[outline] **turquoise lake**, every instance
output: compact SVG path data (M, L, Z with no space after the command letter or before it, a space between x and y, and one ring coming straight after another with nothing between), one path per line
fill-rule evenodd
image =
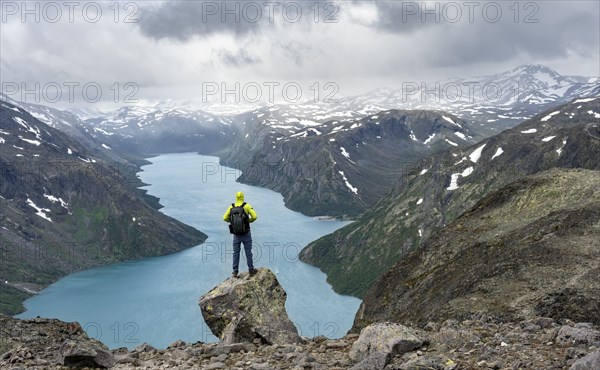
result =
M326 281L326 276L318 269L297 260L298 252L310 242L343 226L348 222L318 220L287 209L280 194L267 189L236 183L239 171L219 165L218 158L190 153L162 155L149 159L153 163L143 167L139 175L149 193L160 198L161 212L203 231L209 236L204 244L170 255L114 264L72 274L55 283L25 302L26 312L16 316L22 318L43 317L80 322L89 335L98 339L111 348L126 347L132 348L144 342L161 349L179 339L189 342L213 342L218 340L205 324L198 306L199 297L230 276L232 257L231 236L228 231L228 225L222 219L223 213L232 202L237 191L243 191L258 215L258 220L252 224L254 262L256 267L267 267L276 273L279 281L287 293L287 312L301 335L309 337L320 335L335 338L345 335L351 326L360 302L357 298L336 294ZM240 271L248 270L243 252L240 262Z

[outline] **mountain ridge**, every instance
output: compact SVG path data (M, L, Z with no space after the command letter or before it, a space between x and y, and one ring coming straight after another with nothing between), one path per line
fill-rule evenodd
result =
M287 207L312 216L356 217L388 191L394 181L405 169L396 165L400 161L410 164L431 153L453 146L463 146L475 142L478 135L466 122L444 112L434 111L420 111L388 110L359 120L329 121L317 126L310 126L294 133L287 132L287 128L261 123L265 120L245 122L233 149L223 152L220 159L223 164L241 169L242 173L239 181L272 189L282 193Z
M301 260L321 268L328 276L328 280L338 292L362 296L374 280L403 255L416 248L435 231L443 227L473 205L484 195L521 177L555 167L600 169L600 136L596 115L600 110L600 98L576 99L576 100L538 115L516 127L505 131L466 148L455 148L438 153L423 160L397 182L392 191L354 223L309 244L300 254Z
M144 192L136 188L140 180L128 177L129 173L116 171L112 164L92 154L77 141L60 131L44 124L24 110L3 101L0 105L0 218L2 225L0 236L2 259L0 267L1 312L17 313L22 310L21 301L37 291L69 273L98 265L136 258L172 253L201 243L206 237L204 233L156 211L156 203L152 202Z

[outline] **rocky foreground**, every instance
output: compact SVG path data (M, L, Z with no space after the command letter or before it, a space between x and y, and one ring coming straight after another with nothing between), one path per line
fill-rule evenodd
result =
M350 334L338 339L300 337L285 312L286 293L270 270L261 268L254 277L244 273L238 278L228 279L201 297L199 306L206 323L220 339L219 343L185 343L180 340L161 350L144 343L131 350L124 348L111 350L85 333L79 324L47 319L22 320L0 315L0 369L55 369L78 368L153 369L352 369L360 370L381 369L423 370L484 369L552 369L587 370L600 369L600 328L591 323L575 323L567 319L557 321L551 318L537 317L522 322L506 322L483 316L465 321L447 320L441 323L431 322L421 327L408 327L398 323L382 322L374 323L362 329L360 334Z
M449 320L443 323L429 323L425 328L406 328L404 335L388 338L383 333L387 331L394 332L395 324L380 324L383 328L359 335L351 334L341 339L305 338L300 343L283 345L263 343L259 338L252 342L230 344L214 343L193 343L175 342L166 349L156 349L145 343L130 351L126 349L109 350L77 329L77 325L46 319L21 320L0 316L1 350L0 369L67 369L72 367L111 367L115 369L369 369L401 369L405 370L444 369L556 369L587 370L600 369L600 332L598 327L588 324L540 318L517 323L500 323L488 318L460 322ZM378 347L374 344L386 338Z

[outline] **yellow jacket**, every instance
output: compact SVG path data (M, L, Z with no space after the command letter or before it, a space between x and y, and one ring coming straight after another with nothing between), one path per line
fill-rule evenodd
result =
M257 220L257 215L252 206L247 203L244 207L244 210L249 217L249 222L251 223ZM244 193L242 192L237 192L236 195L236 199L235 206L241 206L244 202ZM226 222L230 222L230 213L233 206L230 205L225 213L222 219Z

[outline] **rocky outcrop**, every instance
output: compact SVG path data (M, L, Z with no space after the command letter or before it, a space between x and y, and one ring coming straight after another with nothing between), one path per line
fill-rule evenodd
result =
M66 339L60 346L61 363L66 366L78 368L91 367L109 368L115 365L115 356L103 344L95 340L91 340L87 338L80 340Z
M242 273L236 278L230 278L223 282L201 297L199 304L204 319L211 330L223 343L230 344L241 342L251 342L258 338L269 344L284 344L299 343L301 339L295 326L289 318L285 309L286 293L279 283L273 272L265 268L261 268L253 277L246 273Z
M561 344L565 345L574 344L586 344L595 346L600 347L600 331L593 329L592 324L588 323L580 323L573 326L566 325L561 328L557 335L556 341Z
M600 369L600 350L596 350L596 351L585 356L576 361L570 368L569 370L596 370Z
M471 209L428 240L421 248L405 257L379 279L366 296L355 320L354 332L372 323L385 320L396 322L421 322L460 319L482 314L503 318L508 321L518 321L534 316L549 316L557 320L568 318L582 322L600 323L600 228L600 204L599 171L554 169L517 181L484 198ZM590 334L583 328L565 329L564 337L582 337Z
M115 365L115 355L103 344L97 340L89 337L77 322L68 323L53 319L45 319L19 320L0 314L0 351L3 355L0 359L0 368L18 368L19 364L27 364L32 366L51 367L62 365L74 368L92 367L97 368L109 368Z
M423 342L412 330L400 324L383 322L385 323L376 323L369 326L362 330L358 339L353 345L349 354L351 359L357 361L361 361L376 353L384 354L384 357L391 357L415 350L421 347ZM378 355L378 358L383 357Z

